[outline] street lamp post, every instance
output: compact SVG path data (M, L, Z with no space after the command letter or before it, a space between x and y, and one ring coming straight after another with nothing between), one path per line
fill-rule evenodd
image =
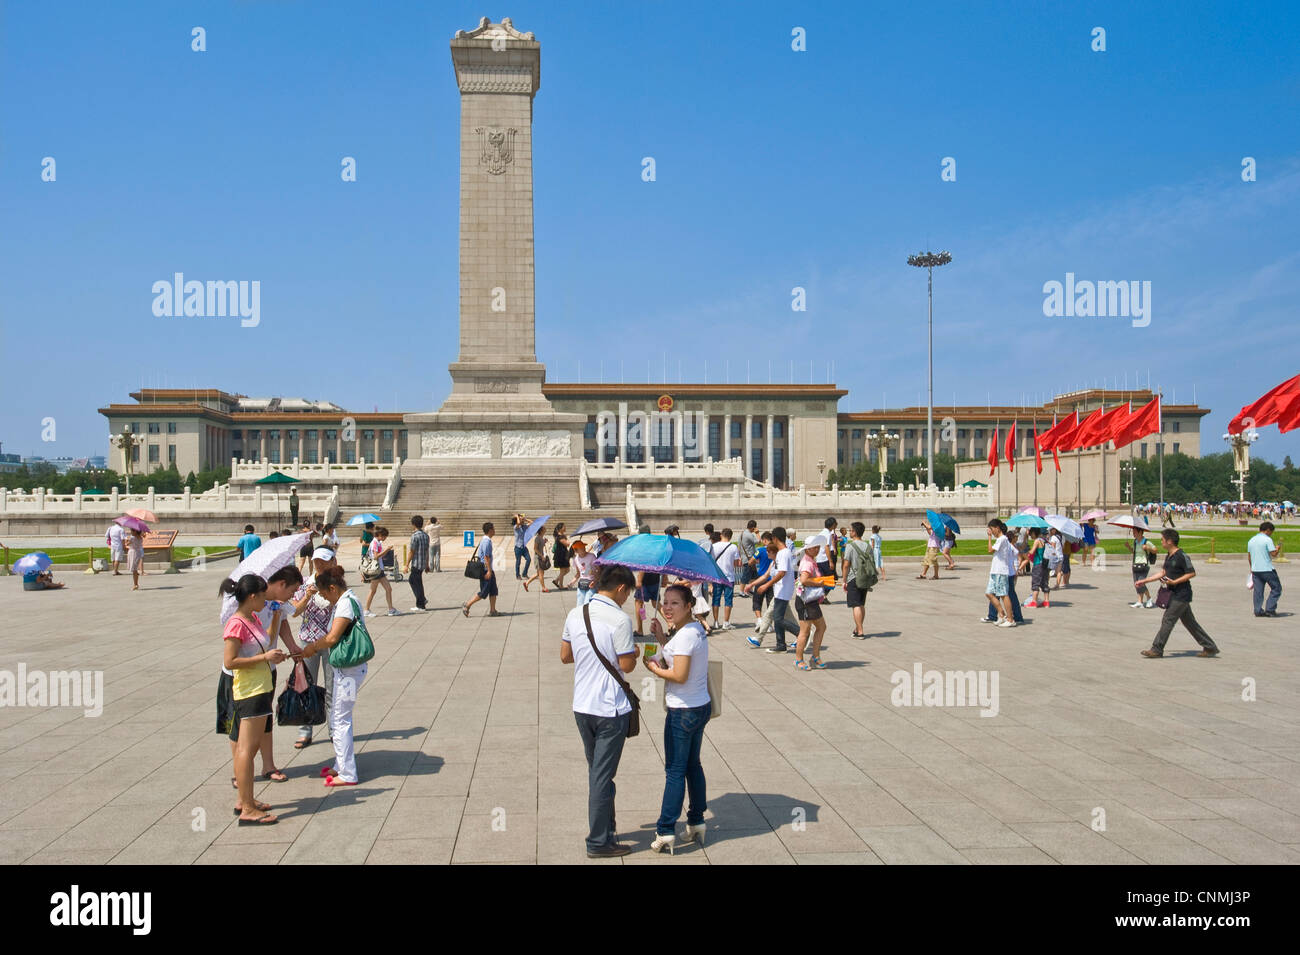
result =
M126 484L126 494L130 496L130 479L133 461L133 453L135 448L142 446L144 440L139 436L133 434L128 423L119 435L109 435L109 442L110 446L121 449L123 453L124 463L124 472Z
M867 436L868 456L871 449L875 449L878 457L879 470L881 477L881 488L885 488L887 484L886 474L888 450L893 446L898 444L900 437L897 433L885 431L872 431Z
M1233 482L1238 486L1239 496L1237 511L1238 523L1243 525L1247 523L1246 519L1241 516L1244 504L1244 487L1249 471L1249 447L1259 437L1258 432L1252 430L1234 434L1224 434L1223 439L1228 442L1232 450L1234 459L1234 467L1237 472L1238 476Z
M1128 483L1128 495L1130 512L1133 511L1134 476L1136 469L1135 464L1131 459L1121 463L1120 468L1127 475Z
M927 268L928 308L927 373L927 485L934 485L933 469L933 307L932 278L933 268L945 265L952 261L952 256L946 251L933 253L927 252L909 256L907 261L910 266Z
M825 489L825 474L827 470L827 464L823 458L819 458L816 465L819 476L819 485L821 489Z

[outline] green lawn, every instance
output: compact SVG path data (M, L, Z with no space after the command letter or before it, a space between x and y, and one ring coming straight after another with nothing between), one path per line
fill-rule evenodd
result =
M55 565L79 565L84 566L88 563L87 550L93 550L93 557L108 559L110 552L107 547L84 548L35 546L21 549L9 548L9 564L13 563L26 553L34 551L43 551L50 556ZM194 556L194 552L201 549L196 547L176 546L173 550L173 559L182 560ZM202 548L207 555L217 553L221 548Z
M1209 554L1211 549L1210 540L1214 539L1217 553L1244 553L1247 541L1257 533L1257 529L1206 530L1185 530L1180 527L1180 546L1190 554ZM886 539L881 553L887 562L891 557L921 556L925 550L925 541L892 541ZM982 532L977 535L962 535L958 540L953 552L955 556L987 556L986 536ZM1284 555L1300 549L1300 530L1279 530L1273 534L1274 543L1281 545ZM1110 555L1127 554L1125 543L1132 537L1107 534L1104 529L1099 546ZM1147 536L1159 545L1159 527ZM1110 528L1118 533L1120 528Z

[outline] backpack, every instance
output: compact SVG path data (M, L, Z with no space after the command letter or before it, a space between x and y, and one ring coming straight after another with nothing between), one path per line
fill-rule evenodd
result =
M854 545L862 543L850 541L847 546L851 546L859 556L854 582L858 589L864 593L870 592L879 580L879 574L874 559L871 547L861 548Z

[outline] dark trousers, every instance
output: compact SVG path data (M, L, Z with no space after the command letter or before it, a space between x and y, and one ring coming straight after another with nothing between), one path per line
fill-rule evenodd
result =
M522 576L527 577L531 560L531 556L526 546L517 546L514 548L515 562L515 571L516 577ZM522 575L520 571L520 562L521 556L524 562Z
M1258 614L1265 610L1275 612L1282 590L1279 577L1276 570L1266 572L1253 572L1254 584L1252 589L1253 605L1254 613ZM1269 586L1268 606L1264 606L1264 584Z
M630 714L613 717L604 717L575 712L575 719L583 745L589 769L589 791L588 810L590 831L586 841L588 850L594 851L616 842L615 803L616 788L614 780L625 742Z
M1169 606L1165 609L1159 630L1153 642L1152 649L1162 653L1175 623L1180 621L1200 646L1207 650L1217 650L1215 643L1197 621L1191 609L1190 602L1171 599Z
M786 629L786 615L790 601L774 598L772 604L773 625L778 648L787 646L785 635ZM798 630L791 631L792 637L797 637Z
M687 814L687 825L703 824L706 807L706 781L700 758L704 730L711 712L711 702L695 708L668 707L665 716L664 745L666 781L660 816L656 826L656 835L674 835L676 821L680 815L688 790L690 799Z
M1017 623L1023 622L1021 607L1015 587L1017 577L1009 577L1008 586L1008 596L1012 611L1012 619ZM997 621L1000 611L994 603L989 601L987 619L991 621Z
M422 580L423 570L415 569L411 569L408 580L416 602L416 606L421 609L425 609L427 604L426 597Z

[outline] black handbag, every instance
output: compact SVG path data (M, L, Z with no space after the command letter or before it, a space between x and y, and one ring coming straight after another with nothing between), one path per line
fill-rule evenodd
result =
M482 581L481 580L485 577L486 569L483 561L479 556L478 548L476 548L471 558L467 562L464 572L464 577Z
M595 642L588 605L583 604L583 614L587 632L592 649L599 660L623 690L632 707L630 713L626 737L631 738L637 736L640 730L640 722L639 717L640 701L617 668L601 654Z
M1172 592L1171 588L1162 585L1159 589L1154 600L1154 606L1158 608L1164 609L1168 608L1172 596Z
M300 661L295 665L290 678L277 703L277 724L283 726L314 726L323 724L327 721L326 690L314 682L304 663ZM294 688L300 667L307 684L306 688L300 692Z

